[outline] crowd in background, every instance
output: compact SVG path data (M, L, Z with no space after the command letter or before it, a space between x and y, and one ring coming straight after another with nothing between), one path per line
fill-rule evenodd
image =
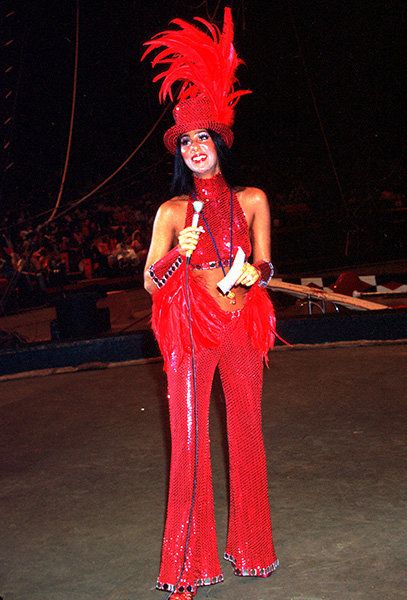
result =
M80 280L117 277L125 275L136 277L135 281L140 281L148 250L154 217L159 202L154 194L146 194L134 201L104 200L80 206L46 223L47 216L36 217L32 207L11 209L3 215L0 231L0 301L10 289L19 306L29 305L42 300L43 295ZM366 262L402 258L405 254L405 229L407 205L405 195L386 190L371 197L351 193L346 201L347 213L333 212L331 219L319 213L326 203L299 183L286 193L275 191L272 198L273 234L273 257L278 265L291 271L300 257L303 263L307 260L317 268L326 268L332 256L332 264Z
M100 201L87 207L80 207L48 223L36 223L28 210L9 210L3 219L0 237L0 282L3 288L18 274L18 286L22 294L39 290L44 291L79 280L137 274L143 270L156 207L150 197L146 195L135 204L131 203L114 204Z

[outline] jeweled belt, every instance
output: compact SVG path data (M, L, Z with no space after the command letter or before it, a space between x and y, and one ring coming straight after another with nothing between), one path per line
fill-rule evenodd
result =
M206 262L205 262L198 264L191 264L192 268L195 270L205 270L218 268L230 266L232 261L228 258L227 258L219 260Z

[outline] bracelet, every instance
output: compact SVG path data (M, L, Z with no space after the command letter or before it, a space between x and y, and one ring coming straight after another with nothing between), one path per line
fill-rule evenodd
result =
M260 279L258 285L263 288L267 287L267 286L274 274L274 267L272 263L264 260L262 260L253 265L258 271L260 275Z
M168 254L158 261L150 266L148 270L150 276L152 280L158 288L161 288L173 274L181 265L183 260L176 247L171 250Z

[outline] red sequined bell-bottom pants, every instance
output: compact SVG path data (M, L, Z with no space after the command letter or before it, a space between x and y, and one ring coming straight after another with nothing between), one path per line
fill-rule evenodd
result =
M237 575L267 577L278 565L273 545L267 486L266 463L261 425L261 399L263 366L260 354L251 345L243 321L237 312L231 314L230 323L226 326L219 348L201 350L196 356L198 423L198 463L194 505L185 562L184 557L194 485L195 441L193 380L190 356L186 356L176 372L168 370L168 391L172 444L169 495L160 569L157 588L170 591L181 590L195 591L196 587L216 583L223 580L218 557L215 526L209 438L209 402L215 367L219 367L226 403L230 474L230 506L227 542L225 558L231 562Z

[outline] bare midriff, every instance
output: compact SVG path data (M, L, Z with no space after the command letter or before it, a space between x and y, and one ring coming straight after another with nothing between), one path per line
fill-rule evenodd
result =
M217 302L222 309L227 312L235 311L243 308L244 304L244 300L249 288L242 286L233 287L231 291L235 294L234 303L232 305L232 300L226 296L217 288L217 284L224 276L221 268L214 268L216 269L198 270L192 270L193 277L196 278L207 291ZM229 267L225 267L225 272L228 272Z

